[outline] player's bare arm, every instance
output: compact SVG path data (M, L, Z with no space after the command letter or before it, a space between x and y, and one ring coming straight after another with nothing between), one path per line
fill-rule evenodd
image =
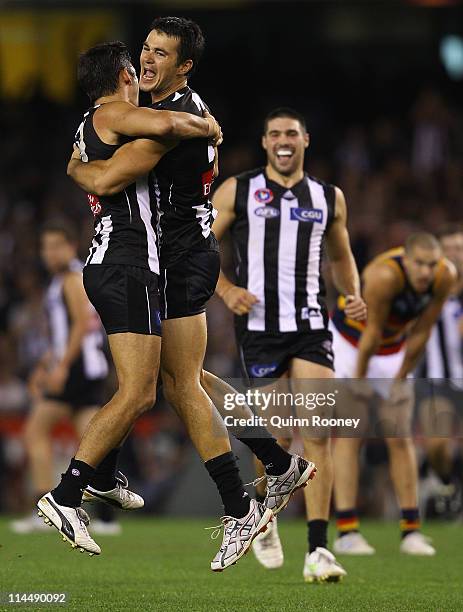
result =
M62 390L68 377L69 369L80 353L84 337L89 330L90 314L88 300L83 285L81 274L76 272L68 272L63 283L63 291L69 310L71 320L69 338L65 353L61 359L55 366L48 376L47 381L47 387L49 391L59 394Z
M89 193L101 196L110 196L120 192L140 177L145 175L155 167L163 155L175 145L151 139L138 139L124 145L118 149L109 160L97 160L85 163L81 161L78 151L74 151L69 163L67 173L80 187Z
M370 358L375 354L381 343L383 330L390 312L392 301L402 287L402 281L396 270L383 263L369 266L364 272L364 280L363 297L367 305L368 315L366 326L359 341L356 371L355 378L365 378L367 373Z
M361 296L359 274L351 248L347 227L347 209L343 191L335 187L335 217L326 236L327 253L330 260L334 283L337 289L346 296L346 303L345 310L348 317L355 320L365 320L367 312L366 305Z
M237 181L233 176L224 182L216 191L213 197L213 205L217 209L218 213L212 228L215 235L220 242L235 220L234 206L235 202ZM258 301L256 297L244 288L238 286L231 282L221 269L216 289L216 292L226 305L234 314L241 315L248 313L254 304Z
M203 118L189 113L163 110L155 110L151 108L139 107L125 101L115 101L101 106L94 114L94 125L97 131L101 136L105 136L108 131L116 135L121 135L136 138L153 138L178 139L207 138L215 143L221 137L221 130L219 125L212 115L205 113Z
M445 267L439 280L435 295L415 323L407 337L405 355L399 371L396 376L397 380L406 378L408 374L414 370L417 364L429 338L432 328L439 318L443 305L450 295L453 287L457 278L457 273L453 264L446 259L443 263Z

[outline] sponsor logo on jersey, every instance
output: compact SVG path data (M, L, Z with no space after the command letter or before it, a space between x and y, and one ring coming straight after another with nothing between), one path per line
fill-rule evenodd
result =
M319 209L295 208L290 208L290 220L300 221L304 222L319 223L323 223L323 211Z
M301 319L304 320L308 320L308 319L317 317L321 316L321 312L320 309L306 307L302 307L301 310Z
M260 364L252 365L249 369L250 374L255 377L263 378L275 371L278 367L278 363L274 363L270 364Z
M260 203L268 204L269 203L274 199L274 195L272 191L270 189L266 188L262 188L255 191L254 196L255 200Z
M254 210L254 214L259 217L263 217L267 219L275 218L279 216L281 212L277 209L271 206L265 206L263 207L259 207Z
M202 178L203 196L206 197L210 195L211 189L212 184L214 180L214 176L213 169L210 169L202 174Z
M88 202L94 216L96 216L100 214L102 209L99 198L96 196L91 194L87 194L87 196Z

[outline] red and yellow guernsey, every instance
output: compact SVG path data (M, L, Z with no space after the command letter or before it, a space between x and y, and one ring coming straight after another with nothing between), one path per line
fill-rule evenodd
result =
M444 257L439 262L434 281L425 292L419 293L414 290L409 281L403 264L404 248L400 247L385 252L377 256L369 265L382 263L391 266L400 277L401 288L392 301L388 317L383 330L381 344L376 354L385 355L396 353L403 347L407 333L413 323L425 309L434 295L446 268ZM345 315L345 296L339 296L337 305L332 315L332 321L336 328L343 337L353 345L357 346L366 323L352 320Z

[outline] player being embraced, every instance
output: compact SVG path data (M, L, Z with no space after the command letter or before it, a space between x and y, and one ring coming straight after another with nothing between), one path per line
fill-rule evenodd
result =
M143 499L127 490L127 482L117 482L114 476L120 447L137 417L154 404L159 363L158 278L159 268L156 233L157 214L152 214L146 176L128 186L122 193L108 198L88 197L95 219L95 233L84 270L85 288L105 327L117 373L119 388L112 400L95 414L83 436L76 454L58 487L38 501L39 509L72 544L92 553L99 553L100 549L89 535L79 507L85 489L85 499L98 498L126 509L142 507ZM185 113L159 112L146 108L138 108L138 80L127 49L121 41L98 45L82 54L79 60L78 75L79 84L89 97L93 105L85 114L75 137L83 160L107 158L132 137L146 136L157 160L180 138L218 138L221 131L212 117L204 118ZM112 475L105 489L92 486L95 470L103 462L104 469Z
M409 434L413 407L412 385L403 382L414 370L426 346L429 336L454 285L456 274L453 264L442 256L442 249L433 235L418 232L409 236L404 246L379 255L366 267L362 275L362 292L368 307L368 318L366 324L353 321L346 312L344 297L340 297L332 318L332 327L336 377L348 379L390 379L390 382L373 381L371 387L360 382L356 401L361 407L362 395L375 391L379 400L379 417L401 430L394 438L385 433L389 454L391 477L401 511L401 552L417 555L432 555L436 552L420 531L417 497L417 470L414 444ZM355 438L339 438L334 450L336 510L339 536L334 545L335 551L346 554L373 554L374 550L360 533L356 505L359 471L358 458L361 441L361 436Z
M207 338L205 305L214 291L219 271L218 245L211 228L214 212L208 196L214 176L215 149L206 137L179 144L165 153L159 162L159 150L146 140L136 140L123 146L110 160L85 163L75 159L68 165L71 176L89 192L107 196L118 193L121 198L129 186L135 184L137 193L146 199L148 194L155 195L151 208L153 216L159 210L160 261L155 263L159 271L161 317L163 338L161 359L164 394L180 415L221 496L225 508L223 544L210 566L215 571L221 571L242 557L255 537L287 502L296 488L305 484L314 472L314 466L298 456L292 456L278 446L275 440L264 430L259 438L246 438L246 444L267 464L272 464L275 492L268 496L274 506L270 509L250 499L245 493L225 426L202 386L206 384L202 368ZM198 25L182 18L169 17L156 19L143 45L140 61L142 89L151 93L153 109L161 110L186 111L198 117L202 116L206 108L198 94L188 87L188 79L200 58L204 44L204 38ZM157 371L159 344L150 353L139 351L140 367ZM155 305L154 285L158 278L153 270L153 290L144 297L140 294L140 312L146 312L141 303ZM86 281L86 289L96 305L101 282ZM155 313L150 310L150 315L144 318L150 334L154 329ZM141 183L140 179L155 167L156 177ZM104 253L106 241L102 239L95 244L96 251L102 244ZM291 486L280 487L279 476ZM130 384L140 384L138 373ZM111 235L108 222L106 232ZM153 249L153 260L158 253Z
M347 215L345 199L340 189L309 176L304 171L304 154L310 142L304 118L297 112L288 108L280 108L269 113L264 122L262 144L267 156L267 165L227 179L214 194L213 202L219 213L213 227L219 240L230 230L236 260L237 278L234 284L221 272L216 292L235 315L236 336L245 376L257 385L262 377L277 377L279 387L286 382L292 391L315 390L318 379L325 381L320 390L326 390L326 382L333 378L333 358L321 267L323 245L327 249L336 285L339 290L349 295L347 308L352 319L361 320L367 315L365 305L360 295L360 280L350 246L346 225ZM306 431L303 435L305 452L316 464L321 475L306 492L308 547L303 572L305 581L338 580L346 574L327 547L327 533L333 477L330 438L325 434L309 436ZM254 542L254 551L263 567L276 568L283 564L283 554L275 522L266 534ZM258 500L266 492L263 485L257 487ZM283 437L279 442L288 448L291 440ZM262 464L257 463L258 476L265 474Z

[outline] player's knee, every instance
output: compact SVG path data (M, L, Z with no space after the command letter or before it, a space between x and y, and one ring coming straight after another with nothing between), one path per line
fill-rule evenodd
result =
M135 388L131 385L123 385L119 387L118 393L123 404L127 407L126 409L132 412L132 416L136 418L154 406L156 399L156 386L154 382L151 382L144 385L137 384Z
M397 437L395 438L387 438L386 440L388 448L390 452L403 452L413 447L413 442L408 438Z
M164 370L162 371L163 391L165 399L174 406L178 404L182 404L191 394L191 384L187 381L181 379L172 375Z

